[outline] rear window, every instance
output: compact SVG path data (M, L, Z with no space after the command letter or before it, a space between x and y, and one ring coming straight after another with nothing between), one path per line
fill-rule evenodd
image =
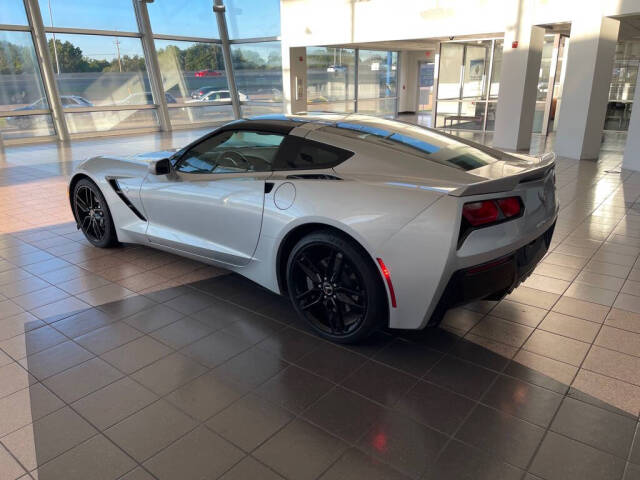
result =
M374 123L370 124L365 123L344 121L320 129L339 135L357 139L402 151L441 164L467 171L482 167L498 160L489 154L450 138L419 127L390 121L378 124Z
M348 158L352 156L352 152L318 142L307 140L291 135L283 141L274 164L274 170L303 170L332 168L338 165Z

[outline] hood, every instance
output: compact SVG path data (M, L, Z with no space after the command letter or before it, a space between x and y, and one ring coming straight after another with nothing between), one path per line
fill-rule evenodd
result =
M170 157L179 149L175 148L176 149L168 149L159 151L140 154L134 155L132 157L137 160L146 162L147 163L154 160L158 160Z

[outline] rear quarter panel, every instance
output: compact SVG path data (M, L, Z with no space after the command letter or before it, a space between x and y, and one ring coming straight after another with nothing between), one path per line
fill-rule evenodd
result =
M262 230L254 261L243 269L242 273L274 291L279 292L276 274L278 248L285 237L297 227L308 224L322 224L334 227L353 237L369 254L374 262L380 245L443 195L437 192L391 186L380 182L364 182L352 180L291 180L283 176L275 176L269 180L274 182L274 187L270 193L266 195ZM274 200L277 194L278 187L285 183L292 183L295 188L295 200L288 209L280 209Z

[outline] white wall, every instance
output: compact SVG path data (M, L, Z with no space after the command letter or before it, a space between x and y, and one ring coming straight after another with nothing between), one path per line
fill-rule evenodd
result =
M515 4L528 17L528 21L535 25L570 22L580 17L585 11L600 11L603 16L620 15L640 12L640 0L393 0L281 0L281 36L290 46L310 46L379 41L433 38L447 38L451 36L478 34L500 34L511 28L519 28L513 22L512 10Z
M434 61L435 52L431 49L429 58L425 55L425 51L401 51L399 60L400 68L400 73L398 81L398 91L399 93L398 106L398 112L413 112L417 110L418 98L418 75L419 69L418 65L420 61L427 60Z

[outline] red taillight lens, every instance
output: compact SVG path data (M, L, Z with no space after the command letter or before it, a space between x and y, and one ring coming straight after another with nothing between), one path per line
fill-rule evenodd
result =
M487 201L474 202L465 204L462 211L463 217L473 226L478 226L494 222L498 220L499 212L498 208L495 202L491 200L485 200Z
M497 201L500 208L506 218L514 217L520 214L521 209L521 205L520 201L518 197L507 197L509 198L498 199Z
M519 197L509 197L505 198L468 203L463 206L462 215L472 227L480 226L515 217L521 213L522 205ZM502 211L502 217L499 216Z

